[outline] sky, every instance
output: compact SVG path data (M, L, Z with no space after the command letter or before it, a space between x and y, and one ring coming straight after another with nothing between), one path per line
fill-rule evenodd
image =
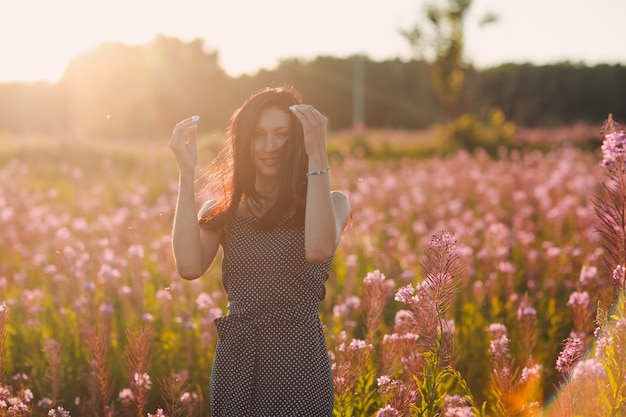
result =
M0 0L0 82L58 81L71 58L108 41L120 41L130 45L147 43L160 34L188 41L201 37L208 52L218 50L221 66L232 76L254 73L261 68L273 69L281 59L299 58L307 60L323 55L341 57L363 54L374 60L414 58L414 51L400 32L423 18L425 0L100 0ZM626 0L474 0L466 20L466 59L480 69L507 63L531 63L539 65L567 61L589 65L601 63L626 64L626 44L623 40ZM498 22L481 28L478 22L488 11L498 16Z

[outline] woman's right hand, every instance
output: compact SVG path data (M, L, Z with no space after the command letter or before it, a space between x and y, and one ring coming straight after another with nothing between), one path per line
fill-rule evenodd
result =
M193 175L195 171L198 156L197 152L196 139L198 127L199 116L193 116L178 123L175 127L172 134L170 142L170 147L174 154L177 160L179 168L181 174L186 174Z

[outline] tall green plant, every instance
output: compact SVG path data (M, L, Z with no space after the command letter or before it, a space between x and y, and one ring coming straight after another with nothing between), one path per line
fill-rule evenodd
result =
M604 400L607 415L613 416L624 415L626 411L626 133L610 116L603 126L604 140L602 146L603 159L601 163L607 170L607 178L603 184L606 198L596 197L594 201L600 222L599 231L602 238L601 243L606 252L605 261L612 273L613 290L611 299L601 307L599 316L598 343L596 357L603 365L608 382L608 391Z
M419 263L424 279L416 288L411 285L400 288L395 299L406 304L410 307L411 321L411 332L417 335L417 341L423 362L421 369L413 376L419 396L413 407L415 414L422 417L441 415L447 407L465 407L468 411L483 415L484 411L478 408L468 387L460 373L455 369L453 361L454 339L454 322L447 319L446 314L460 285L458 278L463 269L456 247L456 240L453 234L441 229L436 235L432 236L429 246ZM445 400L460 390L463 398L452 404Z

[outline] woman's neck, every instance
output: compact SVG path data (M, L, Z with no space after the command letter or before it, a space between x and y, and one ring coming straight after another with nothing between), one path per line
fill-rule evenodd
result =
M268 204L270 208L273 205L277 198L279 186L278 181L274 180L270 181L257 178L255 185L256 190L262 197L264 206Z

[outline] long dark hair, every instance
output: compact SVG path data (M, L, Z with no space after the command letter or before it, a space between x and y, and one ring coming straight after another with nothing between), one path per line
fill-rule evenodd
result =
M302 102L300 94L293 86L266 87L256 92L246 99L240 108L235 111L230 119L226 137L226 146L222 151L217 163L213 168L208 186L217 196L210 209L203 213L199 219L201 226L208 229L216 230L220 228L236 215L242 196L253 203L259 203L263 197L255 188L256 171L251 149L251 145L260 112L270 108L277 108L289 114L289 138L281 150L279 174L279 186L277 200L256 225L260 230L271 230L286 216L286 210L296 210L289 223L294 226L303 224L306 199L306 171L308 164L308 157L305 150L302 125L288 108Z

